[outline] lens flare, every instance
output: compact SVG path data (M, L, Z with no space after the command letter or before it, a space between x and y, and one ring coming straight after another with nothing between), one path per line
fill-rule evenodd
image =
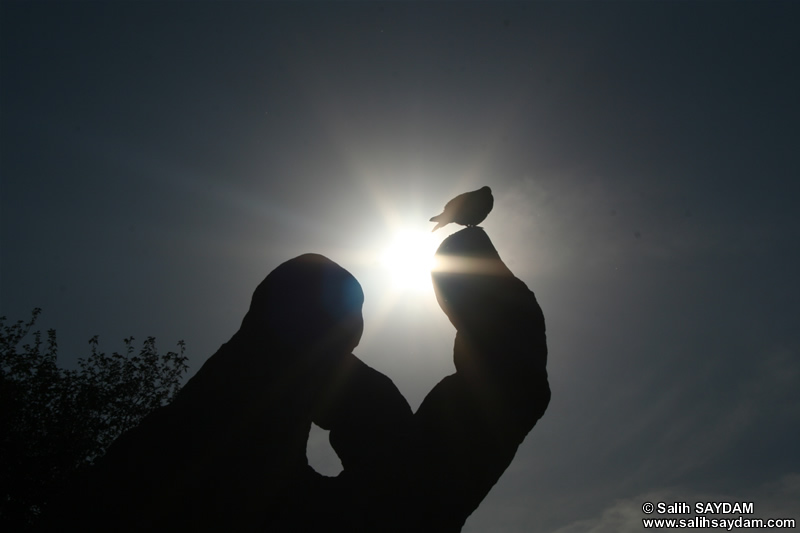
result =
M381 256L381 263L388 272L394 289L399 290L427 291L432 289L430 274L434 266L434 255L438 241L430 232L420 231L397 231Z

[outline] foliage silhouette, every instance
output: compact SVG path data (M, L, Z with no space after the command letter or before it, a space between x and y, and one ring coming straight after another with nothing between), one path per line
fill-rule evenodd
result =
M152 410L171 401L181 386L183 376L188 368L184 341L178 341L178 351L159 354L153 337L148 337L137 354L133 336L125 339L126 352L107 354L98 350L98 336L90 338L91 354L78 360L78 369L64 369L57 366L57 341L55 329L48 330L45 339L40 331L31 332L42 310L36 307L29 321L6 324L6 316L0 318L0 471L0 531L22 531L31 529L52 496L60 490L71 476L93 464L119 435L138 424ZM29 334L32 341L22 344Z

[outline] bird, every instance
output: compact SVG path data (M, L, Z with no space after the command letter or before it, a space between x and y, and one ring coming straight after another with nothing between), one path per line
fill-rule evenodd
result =
M464 193L459 195L447 202L442 213L431 218L430 222L438 222L432 231L436 231L439 228L451 222L467 226L474 226L483 221L493 208L493 197L490 187L485 186L477 190Z

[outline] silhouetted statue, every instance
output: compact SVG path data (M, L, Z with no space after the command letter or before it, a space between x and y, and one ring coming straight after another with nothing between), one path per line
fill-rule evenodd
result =
M443 379L427 396L415 414L415 427L420 455L416 484L421 530L441 533L458 532L511 462L519 445L545 411L550 399L546 369L547 351L544 317L534 295L503 263L487 235L481 228L467 228L448 237L441 245L436 254L440 268L433 273L433 283L438 303L457 330L454 348L456 373Z
M392 464L382 456L404 439L412 420L411 408L391 381L350 354L361 338L363 291L351 274L323 256L307 254L280 265L259 285L239 331L210 358L169 405L153 412L141 425L120 437L92 470L74 486L70 495L51 512L44 529L71 531L316 531L337 523L358 532L370 517L358 513L352 496L362 493L348 482L349 475L377 467L371 463ZM307 463L306 446L312 421L326 428L348 474L331 479L316 473ZM391 482L392 467L385 469Z
M456 373L443 379L427 396L415 415L391 380L369 367L352 354L363 331L361 287L351 274L323 256L307 254L281 264L258 286L239 331L211 357L169 405L155 411L136 428L121 436L98 463L49 514L44 530L117 531L309 532L327 530L355 532L458 532L508 466L521 442L545 411L550 397L545 366L547 355L544 318L532 292L506 268L482 228L467 228L445 239L436 254L444 269L432 274L438 302L457 330L454 351ZM330 443L344 466L337 477L320 476L307 463L306 448L311 422L330 430Z

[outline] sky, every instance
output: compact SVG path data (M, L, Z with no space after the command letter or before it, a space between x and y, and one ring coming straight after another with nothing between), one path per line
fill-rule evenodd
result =
M355 355L393 380L415 410L436 382L451 373L454 330L436 304L428 276L417 271L454 224L432 234L429 220L454 195L489 184L495 195L494 210L482 224L509 268L533 290L546 314L551 406L518 450L515 460L462 530L466 533L624 533L642 530L642 502L753 501L754 518L800 518L800 285L800 220L796 211L800 193L800 5L787 2L347 2L1 2L0 7L0 314L13 321L43 307L38 327L57 329L64 366L89 353L88 338L99 334L101 350L122 351L122 338L155 336L162 351L185 339L192 373L237 331L255 287L275 266L304 252L322 253L352 272L365 288L365 333ZM339 468L319 429L308 442L311 465L331 476Z

